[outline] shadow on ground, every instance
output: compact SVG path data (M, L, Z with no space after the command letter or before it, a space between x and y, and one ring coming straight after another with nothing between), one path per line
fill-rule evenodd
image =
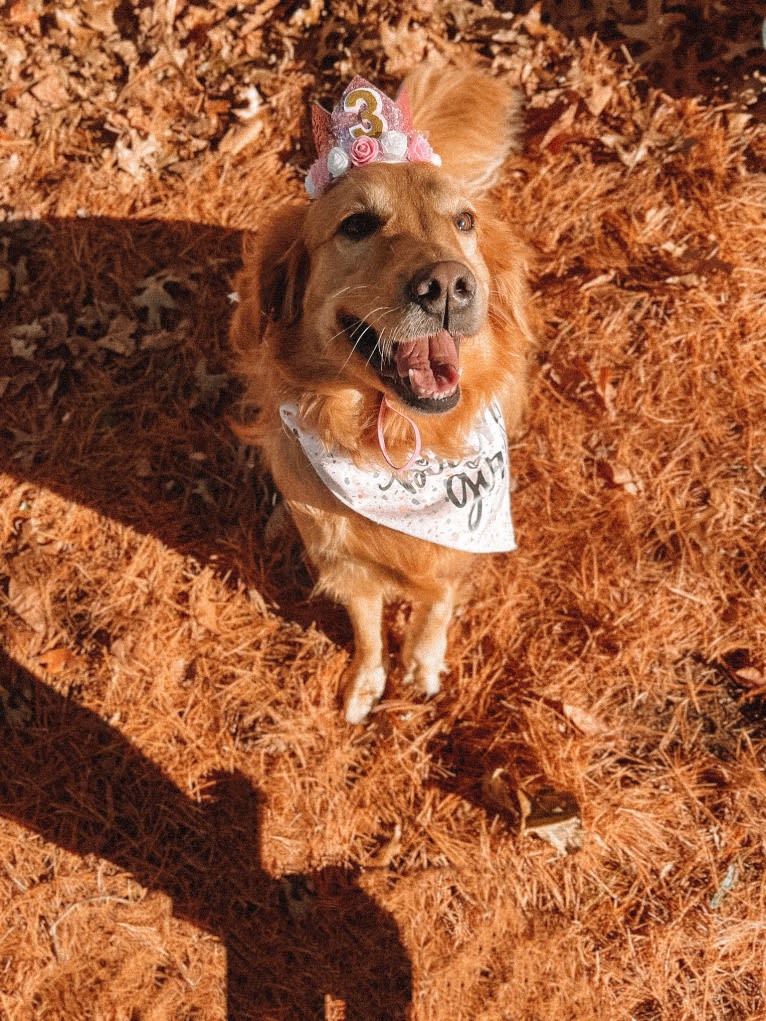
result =
M20 506L42 487L213 567L220 575L279 589L279 603L298 619L307 603L310 581L296 551L264 552L262 535L273 498L268 482L226 424L238 396L225 351L230 301L241 246L238 232L187 223L74 219L7 223L0 228L0 268L7 288L0 313L0 467ZM348 1019L403 1019L411 996L411 969L393 920L358 888L350 871L328 870L279 882L262 870L259 851L260 794L239 774L213 777L205 805L192 802L149 759L98 716L55 694L0 650L0 686L30 707L31 721L16 729L0 719L0 813L72 852L105 858L133 874L143 886L172 897L175 913L216 935L227 948L229 1018L321 1018L326 993L345 1001ZM307 911L294 907L291 891L313 890ZM326 606L329 630L344 629L336 611Z
M171 897L175 914L214 934L226 948L228 967L227 1018L238 1021L283 1017L317 1020L324 1017L325 995L344 1001L347 1019L403 1021L411 998L411 969L394 920L357 886L351 873L334 868L275 880L260 865L260 796L238 773L213 776L205 803L192 802L138 749L96 715L55 694L0 651L0 684L6 690L5 712L0 711L0 813L43 836L45 840L81 855L95 854L132 873L143 886ZM10 725L8 705L24 725Z
M236 397L226 356L226 335L240 247L239 232L199 224L99 218L9 222L0 226L0 241L8 292L0 310L0 377L3 393L0 427L0 467L16 477L48 488L203 560L223 551L244 518L252 526L268 496L266 486L231 434L225 420Z

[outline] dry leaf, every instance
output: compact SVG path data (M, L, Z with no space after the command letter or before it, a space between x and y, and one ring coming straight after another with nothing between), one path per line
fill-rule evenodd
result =
M117 166L134 178L140 178L148 170L156 170L156 155L160 149L157 139L151 134L142 139L135 130L130 129L130 143L119 140L115 143L114 150Z
M111 0L84 0L82 7L83 18L88 26L98 32L108 36L116 32L117 28L114 19L114 11L118 5Z
M8 690L0 684L0 719L4 718L8 725L14 728L25 726L31 722L34 716L33 701L33 694L31 690L21 691L15 688Z
M675 276L666 277L665 283L672 285L680 285L688 289L696 287L701 285L702 281L701 277L695 273L688 273Z
M610 486L622 489L631 496L638 496L640 489L639 485L629 468L619 462L615 462L605 459L597 461L597 467L600 474Z
M133 336L138 326L137 321L124 314L120 313L110 322L107 333L97 341L97 346L121 355L129 355L134 353L136 348L136 342Z
M37 342L45 337L45 330L39 319L31 323L18 325L13 328L10 339L11 352L13 356L29 361L33 359L37 349Z
M402 835L401 825L396 823L393 833L383 846L372 856L367 864L367 867L374 868L387 868L401 849Z
M533 833L550 844L563 856L574 853L583 847L584 837L579 806L573 794L548 787L544 787L533 791L528 791L518 788L517 793L521 815L521 833Z
M562 711L567 720L582 733L587 736L597 736L602 735L607 732L607 727L602 721L592 714L585 710L577 706L566 703L562 703Z
M338 999L331 994L325 994L324 1007L324 1021L346 1021L347 1014L345 1001Z
M83 661L81 657L73 653L67 647L58 647L41 654L37 657L39 663L43 670L50 674L57 674L69 667L76 667L81 666Z
M585 98L586 105L591 113L597 118L602 113L611 100L613 95L613 86L606 84L595 84L592 89L590 95Z
M612 282L614 279L616 274L615 270L610 270L589 280L582 284L580 290L584 292L597 287L605 285Z
M505 768L499 767L487 773L482 777L482 794L488 806L492 809L506 813L515 818L518 816L518 806L511 780Z
M217 633L219 629L218 617L219 611L219 605L210 599L206 592L195 590L191 596L191 605L194 622L200 627L211 633Z
M247 105L243 108L237 108L232 112L240 119L244 121L249 121L259 114L263 105L263 99L258 90L255 86L250 86L245 90L244 100ZM224 109L220 112L227 112Z
M288 874L279 879L281 897L288 913L293 920L299 921L307 917L316 908L317 894L316 885L311 877L301 874Z
M12 576L9 581L8 594L8 601L13 611L34 631L39 634L44 633L47 627L47 617L40 587L33 582L23 582Z
M742 701L747 701L760 698L766 695L766 674L762 671L753 667L744 667L735 671L735 676L737 681L743 685L747 690L742 697Z
M716 910L720 907L727 896L737 883L738 875L738 870L736 862L729 865L725 875L712 898L709 905L712 910Z
M60 74L52 72L36 83L31 90L36 99L48 106L58 108L66 106L70 99L69 95Z
M291 23L297 27L304 30L311 28L319 22L324 14L324 0L309 0L309 4L307 8L299 7L291 17Z
M759 669L752 667L745 667L735 671L736 677L747 687L757 687L766 684L766 675Z
M259 137L264 129L264 121L260 111L252 116L243 127L231 128L221 141L219 148L221 152L236 155Z
M177 309L177 303L167 289L165 285L169 283L181 283L181 279L166 272L144 278L139 284L140 291L133 299L133 303L137 308L147 310L147 328L151 331L160 331L162 327L162 309L173 310Z
M214 403L218 401L221 393L226 387L230 381L228 375L224 373L209 373L207 369L207 360L202 356L195 365L194 374L202 400L206 403Z
M28 4L21 0L12 4L8 13L11 23L24 26L34 26L38 28L39 19L40 15Z
M541 151L551 146L556 152L556 148L553 144L555 140L564 137L569 139L577 110L576 104L571 104L565 108L562 114L550 127L541 141L540 146Z

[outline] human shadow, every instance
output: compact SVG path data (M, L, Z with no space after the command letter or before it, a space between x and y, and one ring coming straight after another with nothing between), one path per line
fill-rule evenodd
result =
M208 225L176 222L73 218L0 224L0 285L5 281L0 317L0 468L29 491L44 487L214 567L219 575L255 584L297 620L311 583L297 556L270 554L262 537L273 497L268 480L228 427L238 394L227 352L227 331L241 242L240 232ZM170 895L176 913L220 937L227 950L229 1018L322 1018L325 991L345 1001L347 1018L404 1018L410 997L410 966L392 919L358 888L350 871L337 869L277 882L260 867L260 795L238 774L213 778L205 804L194 804L138 749L98 717L55 694L0 651L0 683L11 692L32 691L32 722L16 729L0 721L0 812L77 854L96 854L131 872L146 887ZM316 890L315 909L299 915L289 891L309 886Z
M233 1021L255 1021L279 1017L317 1021L325 1017L325 996L343 1002L347 1021L404 1021L411 998L411 968L394 920L357 886L351 872L334 868L275 880L264 870L260 862L261 796L239 773L216 775L202 804L192 801L140 750L101 718L51 691L0 650L0 685L6 692L0 711L0 813L42 835L44 839L80 855L95 854L130 872L145 888L170 896L175 914L215 935L227 949L227 1017ZM312 891L309 900L294 897L293 892Z

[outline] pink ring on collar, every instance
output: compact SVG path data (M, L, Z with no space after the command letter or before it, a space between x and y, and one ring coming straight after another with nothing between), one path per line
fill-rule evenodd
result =
M379 445L384 458L389 466L396 471L405 471L413 467L420 455L421 449L421 436L416 422L408 416L389 404L384 393L381 399L378 416L377 427ZM391 411L403 418L411 427L413 431L415 447L412 453L403 465L397 465L391 460L386 447L384 432L384 423L387 411Z

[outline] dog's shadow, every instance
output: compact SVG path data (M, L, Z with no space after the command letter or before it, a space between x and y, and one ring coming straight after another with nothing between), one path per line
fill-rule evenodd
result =
M228 578L261 588L288 617L314 619L346 641L348 629L342 616L307 606L311 578L295 561L269 553L262 538L274 495L246 448L233 436L226 418L236 412L237 395L226 340L241 239L237 231L190 223L75 218L2 224L0 230L0 463L21 512L43 488L157 539ZM98 717L53 693L0 652L0 685L33 690L33 724L17 730L0 723L0 812L78 854L96 854L133 873L144 886L171 896L177 914L220 936L228 954L228 1016L232 1018L322 1018L325 992L345 1001L347 1018L405 1018L412 975L394 921L358 888L351 874L337 870L281 883L268 876L259 862L259 795L241 775L219 776L204 807L191 802L147 757ZM305 915L290 908L290 889L312 884L319 892Z
M0 715L0 809L3 814L63 848L81 855L95 854L131 872L145 888L170 896L175 914L216 935L226 948L228 968L227 1017L231 1019L304 1018L313 1021L325 1017L325 997L343 1002L347 1019L393 1021L406 1018L411 996L411 968L394 920L355 884L353 875L337 868L274 880L259 862L261 798L247 780L237 773L215 776L202 805L185 796L153 762L96 715L57 695L0 651L0 684L5 692Z

